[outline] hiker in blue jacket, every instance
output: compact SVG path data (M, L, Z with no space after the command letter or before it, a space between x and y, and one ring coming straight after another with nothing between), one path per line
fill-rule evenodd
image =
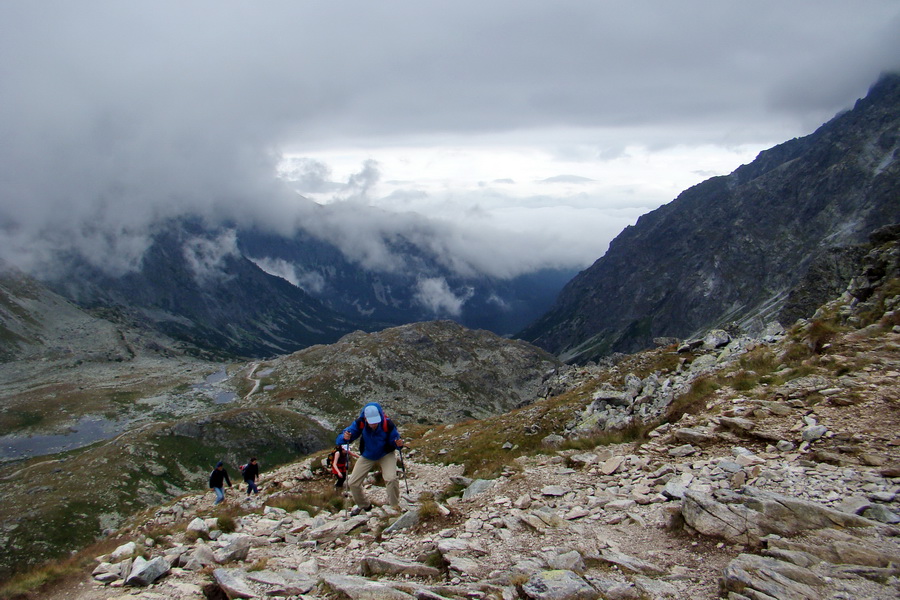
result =
M356 462L348 478L347 485L357 506L357 512L370 510L373 506L367 498L362 486L364 478L375 465L379 465L386 488L388 502L392 508L399 509L399 483L397 479L397 458L394 451L404 446L396 427L390 419L386 417L380 405L374 402L366 405L357 419L337 436L335 445L348 444L360 437L360 457Z

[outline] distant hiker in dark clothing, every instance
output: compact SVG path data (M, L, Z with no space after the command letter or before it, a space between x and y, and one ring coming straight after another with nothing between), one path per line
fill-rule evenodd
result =
M247 496L249 497L251 493L258 494L258 489L256 483L256 481L259 475L259 466L255 457L251 457L249 461L242 469L242 473L244 482L247 483Z
M369 510L372 506L366 496L362 486L364 478L375 465L379 465L385 483L388 502L392 508L399 509L399 484L397 478L397 458L394 451L403 447L403 441L392 421L386 417L379 403L369 403L364 408L357 419L337 436L336 445L348 444L360 437L360 456L353 468L347 481L349 489L359 510Z
M216 499L213 505L217 505L225 500L224 487L224 483L227 483L229 487L233 487L231 481L222 461L219 461L214 469L211 473L209 479L209 487L215 491L216 495Z
M349 444L338 444L330 455L330 463L331 471L336 477L336 482L334 487L338 489L343 487L346 479L350 458L359 456L350 451Z

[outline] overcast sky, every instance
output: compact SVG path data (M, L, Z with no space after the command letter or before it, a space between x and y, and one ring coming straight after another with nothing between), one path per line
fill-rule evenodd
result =
M894 0L608 2L507 0L435 2L411 1L98 1L5 0L0 3L0 256L26 269L37 269L54 251L73 249L120 270L136 263L154 223L189 212L211 220L232 219L288 233L302 226L335 240L350 256L377 266L389 263L379 239L403 231L417 231L420 241L460 267L507 276L543 266L584 267L600 256L618 231L689 186L750 161L762 149L808 133L865 94L881 72L900 68L900 3Z

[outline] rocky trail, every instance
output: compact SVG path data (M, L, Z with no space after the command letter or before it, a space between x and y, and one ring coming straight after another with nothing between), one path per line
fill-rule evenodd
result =
M855 279L845 295L790 332L773 333L764 339L733 338L722 330L660 352L669 365L647 373L648 352L607 366L574 367L559 372L542 399L501 417L508 430L540 435L540 451L516 453L517 445L489 433L494 456L509 456L491 479L470 479L463 464L443 464L449 445L476 445L477 424L494 433L486 421L438 427L416 439L406 457L408 476L401 511L380 507L354 517L315 456L264 474L261 497L244 500L236 490L224 506L212 508L212 493L185 496L144 516L119 533L115 549L101 556L81 579L40 593L50 600L172 600L238 598L586 600L710 599L749 600L894 600L900 595L900 295L896 290L900 244L878 249L865 276ZM655 428L628 443L570 446L566 443L642 425ZM542 426L555 397L568 398L569 421L551 431ZM384 488L369 480L371 499L384 503Z
M725 390L715 394L702 414L685 414L677 423L660 425L643 443L602 446L587 451L554 449L558 436L547 436L545 452L511 459L501 475L491 480L468 480L462 466L422 462L415 451L407 459L409 494L405 489L402 515L381 507L352 518L348 509L311 512L278 508L278 499L302 493L327 495L332 482L311 459L265 474L262 497L236 502L242 493L229 491L231 508L212 509L212 494L185 497L155 513L131 533L131 540L111 555L99 557L96 570L78 584L42 597L74 600L227 598L553 598L656 599L673 598L886 599L900 596L900 404L899 333L874 338L858 333L840 340L843 354L866 366L837 376L841 369L796 378L758 398ZM224 533L220 516L233 514L235 531ZM384 500L382 486L369 488L376 503Z

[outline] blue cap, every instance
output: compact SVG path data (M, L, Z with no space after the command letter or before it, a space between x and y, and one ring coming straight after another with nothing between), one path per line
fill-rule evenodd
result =
M376 424L381 422L381 416L379 411L377 407L373 405L367 405L364 410L364 415L367 423L372 424Z

